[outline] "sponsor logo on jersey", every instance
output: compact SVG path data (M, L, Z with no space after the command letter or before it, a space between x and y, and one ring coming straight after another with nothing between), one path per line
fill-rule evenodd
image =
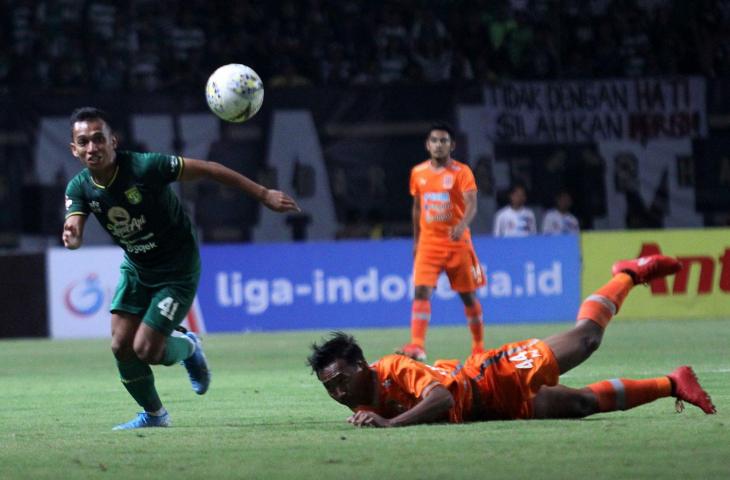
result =
M132 218L127 210L121 207L116 206L109 209L107 216L110 222L106 226L107 230L116 237L121 238L127 238L141 231L146 223L146 219L143 214L137 218Z
M135 186L125 191L125 195L130 203L134 205L141 203L142 199L141 191Z
M65 209L68 210L71 208L73 202L72 201L68 196L65 196Z
M423 196L425 201L442 202L450 202L450 197L448 192L426 192Z

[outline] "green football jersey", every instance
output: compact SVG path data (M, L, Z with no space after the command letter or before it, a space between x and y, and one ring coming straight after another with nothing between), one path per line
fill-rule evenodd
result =
M153 286L178 281L186 281L199 275L200 259L197 240L192 223L169 184L180 178L184 168L184 159L179 156L148 153L116 151L116 172L108 185L104 186L95 183L88 169L84 169L71 179L66 188L66 218L72 215L87 215L93 213L115 242L125 250L125 262L137 270L142 284Z

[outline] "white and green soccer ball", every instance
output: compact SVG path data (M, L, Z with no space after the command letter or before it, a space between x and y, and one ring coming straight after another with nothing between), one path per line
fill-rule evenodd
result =
M251 68L242 64L228 64L218 68L208 79L206 87L206 98L208 105L212 112L225 121L238 123L246 121L257 113L261 107L264 96L263 82L257 73Z

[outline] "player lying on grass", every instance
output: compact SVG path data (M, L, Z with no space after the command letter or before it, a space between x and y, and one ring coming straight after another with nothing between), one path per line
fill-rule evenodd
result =
M559 376L585 361L600 345L604 330L634 285L676 273L682 266L676 259L660 255L616 262L613 267L613 278L581 304L575 328L542 340L532 339L505 345L498 349L469 356L463 365L456 360L441 360L430 366L401 355L387 355L369 366L353 337L337 331L321 345L313 344L309 364L332 398L356 412L347 420L355 426L391 427L443 421L454 422L518 419L582 418L597 413L628 409L665 397L676 397L678 411L683 408L682 400L688 402L710 414L716 411L709 397L699 384L691 366L681 366L666 376L640 380L616 379L599 382L577 389L558 384Z
M75 110L71 117L71 152L86 167L70 181L66 190L66 216L62 237L64 247L75 250L81 246L86 220L91 212L125 253L120 270L120 279L111 306L112 348L123 385L144 411L134 419L115 428L167 427L171 422L156 390L151 365L173 365L182 362L187 369L195 393L204 394L209 386L210 374L200 341L192 332L184 336L172 336L186 315L194 299L200 274L200 258L197 239L191 222L169 183L207 178L235 188L257 199L265 206L277 212L298 211L297 203L283 192L269 189L218 163L164 154L117 151L117 139L104 112L91 106Z

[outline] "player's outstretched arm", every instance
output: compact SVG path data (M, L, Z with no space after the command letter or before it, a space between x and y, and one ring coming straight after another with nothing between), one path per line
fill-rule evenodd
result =
M386 419L375 413L368 411L358 411L349 418L348 422L359 427L377 427L381 428L390 427L397 427L427 423L439 421L445 419L448 411L454 406L454 400L452 395L444 386L437 385L427 392L422 401L409 410L391 419Z
M237 188L252 197L258 200L267 207L278 212L301 211L299 207L291 197L281 191L266 188L245 176L217 162L184 158L185 165L180 180L187 181L205 178L210 179L231 187Z
M65 248L73 250L78 248L81 246L83 239L83 233L85 224L87 217L84 215L71 215L65 220L63 228L62 239Z

